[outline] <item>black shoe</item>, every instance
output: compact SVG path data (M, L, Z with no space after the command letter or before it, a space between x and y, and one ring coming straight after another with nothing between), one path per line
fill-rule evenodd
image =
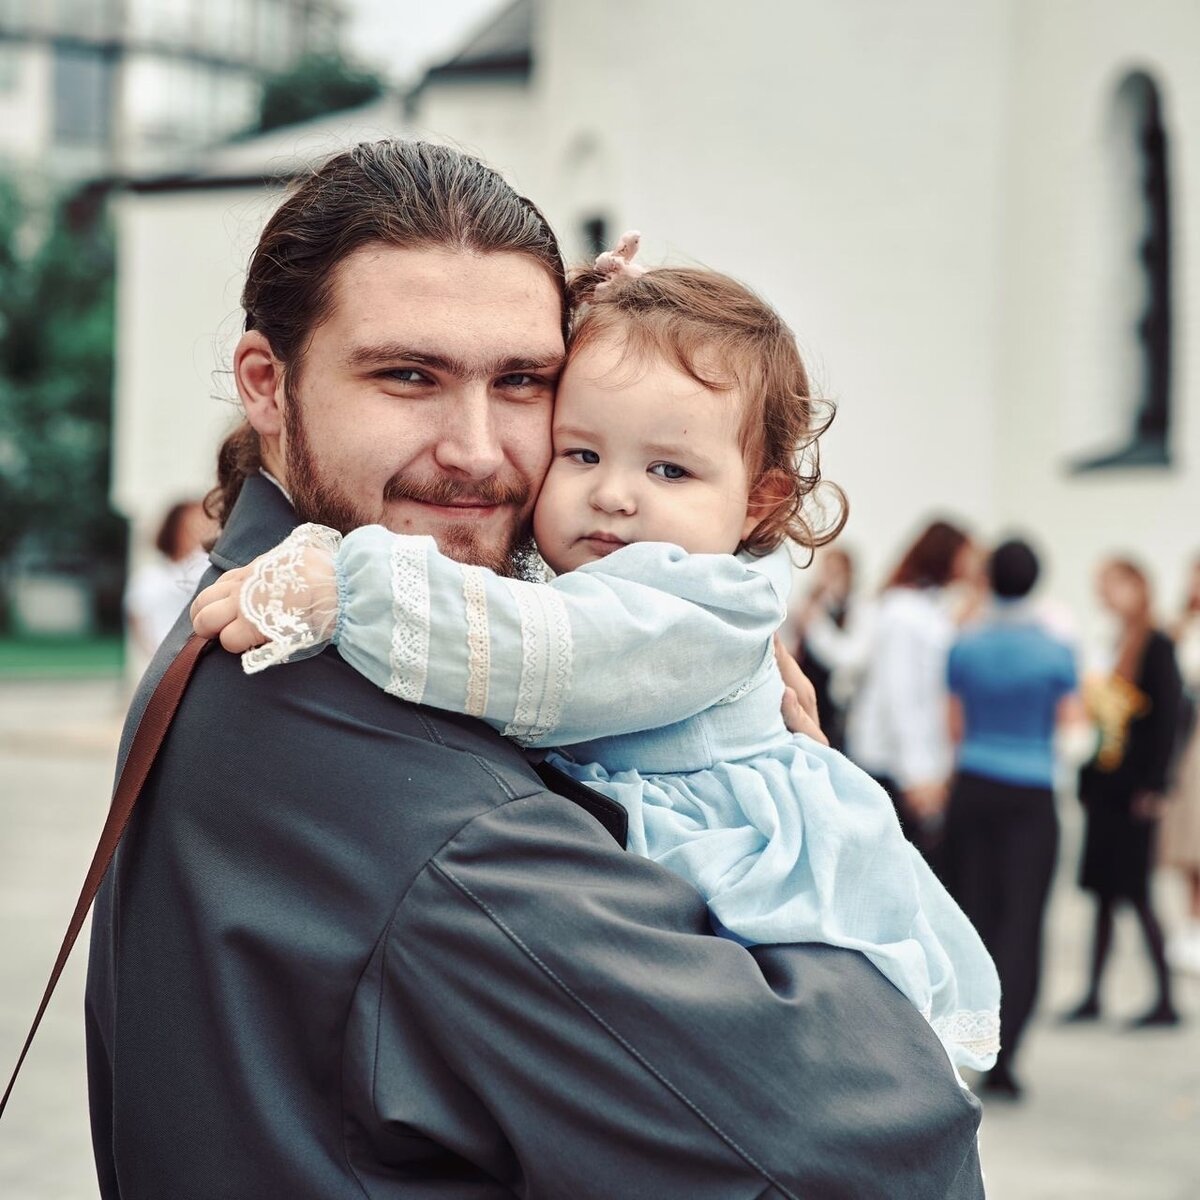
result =
M1095 998L1088 997L1060 1018L1061 1022L1066 1024L1073 1023L1078 1023L1098 1020L1101 1015L1099 1003Z
M1153 1008L1128 1024L1128 1029L1135 1030L1174 1027L1182 1023L1182 1018L1176 1009L1169 1003L1160 1003Z
M980 1086L981 1092L992 1097L1015 1101L1021 1099L1023 1094L1023 1088L1013 1075L1009 1067L1001 1063L997 1063L995 1067L984 1076Z

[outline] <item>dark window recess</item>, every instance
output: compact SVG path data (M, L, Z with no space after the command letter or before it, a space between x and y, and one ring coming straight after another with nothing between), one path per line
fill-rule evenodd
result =
M1137 269L1141 272L1146 303L1132 329L1115 331L1116 336L1135 340L1138 362L1139 394L1130 397L1130 430L1128 440L1113 451L1076 463L1076 469L1083 471L1113 467L1170 464L1172 317L1170 219L1168 143L1163 124L1160 92L1151 77L1139 71L1127 76L1118 89L1117 103L1130 106L1136 118L1132 123L1138 174L1140 237L1136 238Z
M608 221L602 216L594 216L584 219L581 223L581 230L585 252L594 257L610 248L608 232Z
M54 133L56 142L62 145L105 146L110 140L114 76L112 60L102 51L58 49L54 59Z

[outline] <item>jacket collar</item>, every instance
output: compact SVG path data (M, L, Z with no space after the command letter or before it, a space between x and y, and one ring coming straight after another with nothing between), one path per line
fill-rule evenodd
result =
M244 566L256 557L278 544L299 524L299 519L281 488L273 481L259 474L248 477L210 555L211 562L222 571Z

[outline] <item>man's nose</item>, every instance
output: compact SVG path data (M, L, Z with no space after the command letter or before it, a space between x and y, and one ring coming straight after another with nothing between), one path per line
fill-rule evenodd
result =
M458 403L447 406L434 452L434 459L440 467L450 473L473 479L485 479L497 474L504 462L504 452L487 394L462 396Z
M633 488L620 472L609 471L596 475L591 492L591 505L598 510L613 515L633 515L637 510L637 503Z

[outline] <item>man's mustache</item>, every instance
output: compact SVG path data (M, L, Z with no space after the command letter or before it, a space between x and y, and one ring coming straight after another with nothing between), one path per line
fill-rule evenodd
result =
M443 476L424 481L397 475L384 488L384 499L388 502L404 500L434 505L472 504L481 506L506 505L523 508L529 500L531 489L528 484L517 482L506 483L493 476L482 480L466 482Z

